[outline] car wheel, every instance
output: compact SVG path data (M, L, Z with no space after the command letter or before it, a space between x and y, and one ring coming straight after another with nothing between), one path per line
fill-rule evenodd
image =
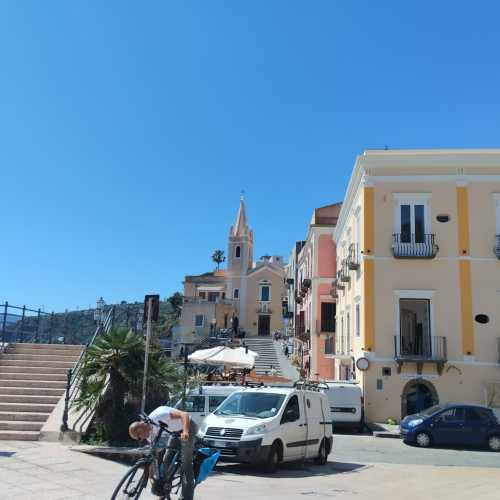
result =
M415 440L416 444L420 447L425 448L429 447L431 443L431 438L429 434L425 432L420 432L416 435Z
M500 436L490 436L488 440L488 448L492 451L499 452L500 450Z
M318 455L315 459L315 463L318 465L324 465L327 463L328 455L326 440L324 439L323 439L320 446L318 453Z
M279 465L280 457L280 452L278 444L274 443L271 447L267 459L265 466L265 471L269 473L274 473Z

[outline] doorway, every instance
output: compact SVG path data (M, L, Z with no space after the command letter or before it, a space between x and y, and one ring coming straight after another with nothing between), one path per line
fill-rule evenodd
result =
M260 315L258 318L258 335L261 336L269 336L270 334L270 316L268 315Z
M438 393L432 383L422 379L416 379L407 383L403 390L402 397L402 418L406 416L418 413L430 407L439 403Z

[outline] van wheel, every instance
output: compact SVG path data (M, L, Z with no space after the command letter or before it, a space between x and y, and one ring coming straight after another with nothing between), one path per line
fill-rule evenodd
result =
M269 473L274 473L279 465L280 459L280 449L278 443L275 442L271 447L266 462L265 467L265 471Z
M317 465L325 465L327 462L328 457L328 453L326 441L327 440L323 439L320 446L318 453L318 455L314 460Z

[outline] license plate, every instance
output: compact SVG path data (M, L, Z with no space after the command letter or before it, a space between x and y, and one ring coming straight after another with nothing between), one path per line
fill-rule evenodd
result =
M216 440L218 441L213 441L213 446L217 448L233 448L237 447L237 444L232 442L220 441Z

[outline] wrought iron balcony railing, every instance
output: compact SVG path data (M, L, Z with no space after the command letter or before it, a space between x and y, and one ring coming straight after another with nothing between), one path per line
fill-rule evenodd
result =
M340 276L341 273L339 271L337 274L337 278L333 280L333 284L337 290L344 290L345 288L345 286L343 282L341 281Z
M340 281L346 283L350 282L350 277L347 259L344 259L341 264L340 276Z
M433 259L437 255L439 248L435 241L435 234L416 235L413 233L410 234L398 233L393 234L393 241L392 250L395 258Z
M355 270L359 269L360 265L359 259L358 246L356 243L351 243L349 247L347 259L347 265L348 269L352 271Z
M422 364L428 362L432 362L437 364L439 373L441 373L442 368L447 359L447 341L445 336L426 336L419 338L412 336L396 335L394 338L395 359L398 364L398 371L404 362L412 362L417 363L417 370L420 375L422 368Z

